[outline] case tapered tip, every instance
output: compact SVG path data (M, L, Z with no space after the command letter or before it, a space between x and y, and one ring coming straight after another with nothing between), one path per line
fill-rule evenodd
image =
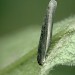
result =
M50 0L49 5L50 8L52 6L55 7L57 6L57 1L55 0Z

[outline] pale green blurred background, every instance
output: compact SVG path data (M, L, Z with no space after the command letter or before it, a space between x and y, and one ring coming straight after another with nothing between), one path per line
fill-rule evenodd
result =
M23 28L27 26L34 25L42 25L44 17L48 3L50 0L0 0L0 36L5 35L3 34L11 33L13 31L23 27ZM62 20L65 18L66 18L75 14L75 0L56 0L58 1L58 5L55 17L55 22Z

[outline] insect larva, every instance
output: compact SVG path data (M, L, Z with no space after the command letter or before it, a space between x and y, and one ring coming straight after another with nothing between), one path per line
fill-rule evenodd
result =
M55 11L57 6L57 2L55 0L51 0L49 3L47 10L46 16L45 17L44 24L42 26L40 39L38 49L38 53L37 60L39 64L39 65L43 65L44 61L45 62L47 51L48 50L51 43L52 31L53 23L53 19Z

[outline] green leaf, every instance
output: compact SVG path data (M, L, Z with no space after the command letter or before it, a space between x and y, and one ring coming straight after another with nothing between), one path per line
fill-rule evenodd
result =
M52 45L49 51L48 56L44 65L41 70L41 75L47 75L49 73L50 75L50 72L54 66L60 65L75 66L75 17L71 17L68 19L63 20L65 21L61 21L61 22L54 25L54 31L53 36Z
M0 37L0 75L3 74L7 74L5 73L10 71L8 70L11 70L15 68L21 64L25 63L23 64L25 65L27 64L28 66L27 61L31 61L28 59L32 58L32 57L36 52L37 51L36 48L37 47L40 33L40 27L36 26L32 27L34 26L26 28L23 28L13 33ZM30 63L33 64L37 61L35 60ZM24 70L25 72L27 72L29 73L29 71L27 71L25 71L25 69ZM26 69L27 70L27 65L26 68ZM35 57L36 59L36 56ZM36 65L35 66L36 68Z
M74 45L75 43L75 17L71 17L67 19L66 19L63 21L59 22L55 24L54 25L53 30L53 34L52 43L50 48L48 52L48 58L47 56L45 64L42 67L38 65L37 61L36 57L37 59L37 48L39 40L41 27L32 27L20 30L15 33L15 32L11 34L6 36L0 37L0 42L1 40L0 45L1 46L0 53L0 75L45 75L49 74L49 75L51 74L51 70L57 65L63 65L74 66L75 64L75 49L74 51L75 47Z

